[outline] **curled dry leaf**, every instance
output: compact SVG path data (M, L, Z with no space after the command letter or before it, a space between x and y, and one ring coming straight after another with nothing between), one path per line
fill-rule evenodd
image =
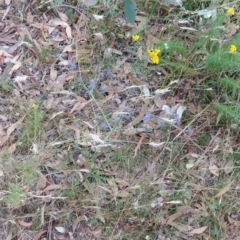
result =
M17 220L20 225L24 227L29 227L34 223L32 222L25 222L19 219Z

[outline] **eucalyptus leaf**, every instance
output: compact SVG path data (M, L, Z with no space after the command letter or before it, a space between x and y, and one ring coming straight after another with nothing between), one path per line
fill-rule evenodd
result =
M135 21L136 15L135 11L136 7L136 4L131 0L124 0L124 10L125 16L129 23L134 23Z

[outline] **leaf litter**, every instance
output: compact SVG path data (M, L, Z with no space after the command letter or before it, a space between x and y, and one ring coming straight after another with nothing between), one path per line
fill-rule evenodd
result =
M214 181L224 173L230 175L235 165L226 157L222 166L219 162L209 163L211 151L215 154L226 146L223 141L214 142L214 132L210 141L204 150L197 141L197 137L205 127L205 116L211 113L188 99L176 94L182 83L186 81L184 74L170 80L171 68L152 68L145 55L143 46L135 45L129 40L133 34L142 34L142 43L150 49L164 37L164 23L152 23L143 12L137 12L136 23L132 25L120 16L112 22L106 21L103 12L111 9L98 1L79 1L84 4L76 6L53 3L51 10L43 10L45 3L39 6L36 1L31 8L27 8L23 2L13 3L6 0L1 9L2 16L0 42L1 91L0 96L0 146L2 151L0 168L4 203L8 206L15 206L13 217L18 215L18 225L8 222L14 230L2 229L10 236L11 230L23 238L29 233L28 228L32 230L32 239L98 239L106 237L104 226L108 224L112 234L139 232L139 226L149 228L148 222L154 223L151 227L151 231L156 232L162 227L189 237L201 235L206 239L210 226L204 225L209 213L201 204L195 205L201 198L195 198L193 194L207 196L212 200L224 197L231 189L232 183L219 186L211 192ZM167 16L170 12L169 3L176 6L182 5L182 1L166 1L160 8ZM228 23L227 39L231 38L237 31L237 25ZM188 31L195 30L194 26L183 26L174 24L174 29ZM180 178L186 181L180 190L184 196L179 200L177 185ZM147 217L138 218L135 211L143 208L148 212ZM112 202L126 204L120 211L112 206ZM172 159L179 158L183 162L177 163L171 159L166 167L164 162L170 155ZM235 226L239 222L228 216L228 223ZM190 113L197 115L189 123L186 117ZM0 214L6 216L12 211L6 207ZM146 70L142 72L135 66L134 61L141 65ZM33 170L26 167L28 162L34 162ZM154 217L153 208L160 216L157 222ZM69 214L70 218L66 222L61 214ZM39 217L42 223L39 227L34 228ZM95 7L97 14L92 14L89 7ZM23 16L15 9L24 9ZM159 214L167 209L171 209L170 213ZM179 155L181 151L186 153L183 158ZM22 181L15 181L14 174ZM158 169L158 165L163 166L164 171ZM17 194L17 199L13 198L12 192ZM160 230L158 237L165 236ZM35 103L38 107L33 109L31 105ZM7 156L5 151L9 151L12 156ZM104 23L110 28L104 30ZM148 195L144 201L144 191ZM186 88L191 89L189 81ZM101 222L94 223L94 218ZM183 178L179 176L178 172L183 174ZM18 21L12 16L18 16ZM29 205L35 206L30 210ZM117 29L117 33L110 29Z

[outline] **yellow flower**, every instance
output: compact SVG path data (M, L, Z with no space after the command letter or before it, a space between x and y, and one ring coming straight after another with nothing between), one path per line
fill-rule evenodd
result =
M133 43L134 42L139 40L140 36L138 35L133 35L132 38Z
M236 46L232 44L230 47L230 52L232 53L236 53L237 51L237 47Z
M31 106L33 108L37 108L37 106L34 102Z
M158 55L160 52L160 50L158 49L154 49L156 50L147 50L148 55L151 62L155 64L159 64L160 60Z
M235 15L235 9L233 8L228 8L227 13L231 15Z

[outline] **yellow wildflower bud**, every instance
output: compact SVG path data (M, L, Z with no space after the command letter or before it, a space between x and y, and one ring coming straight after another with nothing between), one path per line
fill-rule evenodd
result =
M33 108L37 108L37 106L34 102L31 106Z
M231 15L235 15L235 9L233 8L228 8L227 13Z
M159 64L160 60L158 55L160 52L160 50L158 49L154 49L156 50L147 50L147 52L149 56L150 61L155 64Z
M140 36L138 35L133 35L132 38L133 43L134 42L139 40Z
M236 46L232 44L230 47L230 52L232 53L236 53L237 51L237 47Z

